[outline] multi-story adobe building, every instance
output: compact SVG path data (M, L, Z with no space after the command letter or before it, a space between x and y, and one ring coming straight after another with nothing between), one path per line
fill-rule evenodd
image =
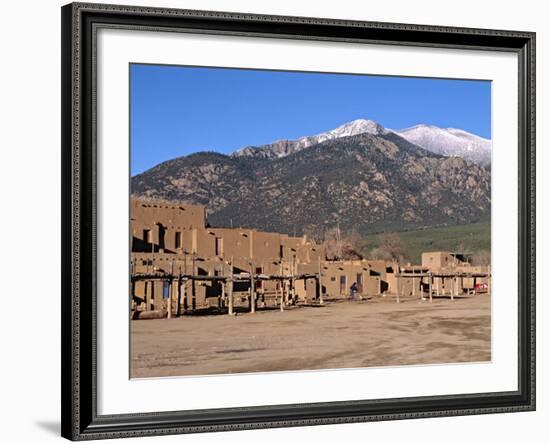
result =
M375 260L326 260L324 245L317 244L306 236L293 236L247 228L212 227L208 225L206 210L204 206L132 197L130 217L131 245L131 267L133 276L184 276L193 278L185 279L178 286L166 279L132 279L132 306L135 311L168 311L167 300L171 301L170 312L224 305L227 301L227 282L222 277L232 275L231 292L235 305L250 306L253 299L259 306L277 304L284 294L284 303L309 302L350 297L350 288L354 283L358 296L390 294L413 295L421 291L424 280L401 276L398 262ZM422 267L437 270L448 264L458 267L470 266L451 253L424 253ZM177 305L182 293L186 295L182 308Z
M446 294L456 290L457 285L460 292L474 292L479 291L486 292L490 292L490 265L472 265L472 258L470 254L459 252L436 251L422 253L422 267L439 276L434 281L436 293ZM465 274L470 276L462 276Z

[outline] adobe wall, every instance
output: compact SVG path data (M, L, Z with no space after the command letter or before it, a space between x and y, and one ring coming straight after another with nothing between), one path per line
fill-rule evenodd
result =
M358 288L357 294L363 296L380 294L382 290L384 275L381 270L386 268L382 267L380 263L372 264L371 261L362 260L360 261L324 261L321 268L323 293L329 298L346 298L350 296L350 288L354 282ZM376 266L380 271L375 270Z
M191 251L191 244L190 231L199 228L204 228L206 221L206 215L204 206L171 203L162 201L144 200L132 196L130 200L130 229L132 237L132 251L149 252L159 252L163 250L168 252L179 253L186 251Z

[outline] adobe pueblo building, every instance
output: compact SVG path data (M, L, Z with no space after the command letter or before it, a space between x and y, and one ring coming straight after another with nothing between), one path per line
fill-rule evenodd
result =
M452 298L460 294L475 292L480 289L480 283L489 283L489 271L487 267L472 267L466 256L444 252L423 253L421 266L401 265L396 262L363 259L343 261L327 260L324 246L317 244L305 236L297 237L245 228L215 228L208 225L204 206L132 197L130 215L131 245L131 306L133 318L169 317L205 311L233 314L238 311L254 312L259 308L277 308L281 310L292 305L322 305L328 301L348 298L361 299L374 296L394 295L398 303L401 297L414 296L425 298L447 295ZM349 291L354 283L353 296Z

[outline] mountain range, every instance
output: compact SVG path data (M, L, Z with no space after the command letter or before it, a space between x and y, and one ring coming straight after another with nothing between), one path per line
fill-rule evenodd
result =
M232 156L249 156L260 157L269 159L282 157L316 144L328 140L361 134L385 135L391 133L395 133L410 142L432 152L446 156L460 157L485 166L491 165L491 141L463 130L452 128L441 128L431 125L420 124L410 128L399 130L388 129L371 120L358 119L342 125L332 130L312 136L307 136L294 140L279 140L266 145L245 147L234 152Z
M292 234L309 234L321 239L326 230L339 226L344 231L354 230L363 234L383 231L462 224L476 221L490 213L490 168L481 160L477 163L453 153L476 152L486 149L484 144L474 145L476 136L457 130L423 126L401 131L388 130L374 121L359 119L324 133L293 140L284 140L257 147L249 146L228 155L212 152L199 152L164 162L131 178L132 194L206 205L209 223L214 226L240 226ZM433 138L418 136L431 132L442 135L443 144L436 145ZM428 141L433 144L431 149L423 147ZM469 142L471 149L455 147L465 147Z

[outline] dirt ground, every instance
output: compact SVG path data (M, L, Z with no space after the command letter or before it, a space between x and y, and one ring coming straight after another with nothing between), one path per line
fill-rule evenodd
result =
M491 357L490 295L477 295L459 298L429 301L409 300L396 304L394 298L380 297L366 301L329 303L322 307L293 307L283 312L276 310L258 311L254 314L244 313L236 315L186 316L181 318L131 321L131 374L133 378L235 373L421 364L489 361Z

